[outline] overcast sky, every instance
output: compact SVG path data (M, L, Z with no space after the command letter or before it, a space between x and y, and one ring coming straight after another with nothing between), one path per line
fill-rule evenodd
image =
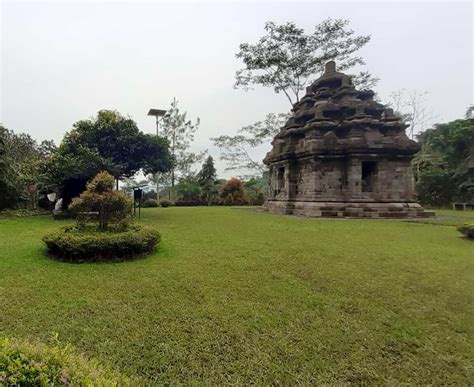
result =
M93 116L100 109L115 109L132 117L143 131L153 133L155 126L153 118L145 116L150 107L167 109L174 96L179 99L181 108L187 111L189 117L201 117L201 126L194 145L194 149L207 149L217 159L220 151L212 147L209 137L235 133L239 128L264 118L268 112L287 112L290 107L284 95L260 88L247 92L233 89L235 71L242 66L234 56L241 42L255 43L263 33L264 22L271 20L280 23L291 21L308 30L327 17L350 19L352 28L359 34L371 34L372 40L360 52L367 62L366 69L381 79L376 89L383 103L391 92L403 88L428 91L427 104L435 113L439 122L462 118L468 105L473 102L473 7L471 2L378 2L220 2L149 2L130 1L34 2L1 0L1 39L2 49L1 108L0 123L16 132L27 132L38 140L53 139L58 143L75 121ZM219 175L228 177L234 173L225 173L223 164L218 162ZM256 156L262 159L267 149L259 149Z

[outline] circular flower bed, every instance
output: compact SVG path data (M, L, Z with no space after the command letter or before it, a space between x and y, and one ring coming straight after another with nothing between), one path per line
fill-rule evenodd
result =
M138 225L132 225L125 228L125 231L121 228L110 228L106 231L98 231L96 227L86 226L70 226L61 228L44 236L43 240L47 246L49 253L54 256L67 261L74 262L109 261L130 259L140 255L153 252L157 244L160 240L160 235L157 231Z
M111 370L99 365L96 361L87 359L74 353L70 346L60 347L57 343L51 347L43 344L34 344L16 340L0 339L0 385L51 386L71 385L85 386L100 385L107 386L130 385L132 381Z

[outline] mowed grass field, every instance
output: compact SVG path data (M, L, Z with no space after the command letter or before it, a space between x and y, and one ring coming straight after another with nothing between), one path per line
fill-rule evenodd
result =
M474 242L461 238L453 226L397 221L357 220L317 220L258 213L250 209L224 208L169 208L143 210L141 222L160 229L163 243L154 255L131 262L108 264L69 264L45 258L42 234L66 223L43 216L0 220L0 336L45 341L56 331L61 342L70 343L80 352L146 383L266 384L375 383L469 384L473 382L474 270Z

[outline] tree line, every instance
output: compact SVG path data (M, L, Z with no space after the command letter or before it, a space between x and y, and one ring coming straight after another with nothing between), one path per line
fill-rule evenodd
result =
M133 120L115 111L102 110L93 118L76 122L57 148L52 141L44 141L39 144L28 135L15 133L0 126L0 208L38 200L38 194L55 191L63 198L65 206L83 191L88 180L104 169L115 177L117 186L122 180L126 189L140 184L135 178L138 172L146 179L145 184L159 185L162 189L158 193L174 201L209 204L232 203L230 197L237 198L234 202L261 203L266 192L266 168L261 161L252 156L253 150L265 144L269 144L290 116L290 112L268 113L259 121L243 127L234 135L226 134L210 139L221 151L220 157L227 165L226 170L236 172L244 181L241 188L234 178L230 183L217 179L212 156L206 159L207 151L191 152L190 148L200 124L199 118L192 120L179 110L178 101L174 99L163 121L161 136L142 133ZM370 42L370 35L358 35L349 27L349 20L329 18L316 25L309 34L294 23L277 24L272 22L265 23L265 34L255 43L241 43L236 56L244 65L235 74L235 87L248 90L255 86L270 87L277 93L281 93L291 106L298 102L305 87L322 74L324 65L328 60L337 60L339 70L350 73L354 84L361 89L372 88L379 80L367 71L354 72L366 63L358 53L360 49ZM403 89L391 94L389 103L409 124L409 135L421 144L422 149L416 156L413 164L420 201L432 205L446 205L453 201L473 201L473 143L472 106L465 118L426 129L435 116L425 105L425 93ZM226 184L236 188L236 194L227 195ZM201 170L197 172L192 168L203 162Z

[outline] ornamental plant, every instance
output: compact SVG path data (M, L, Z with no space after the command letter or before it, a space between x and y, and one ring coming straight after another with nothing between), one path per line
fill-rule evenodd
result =
M78 197L74 198L69 207L72 212L77 214L78 224L93 223L97 223L98 231L107 231L110 224L124 223L128 220L131 214L131 200L124 193L113 190L115 181L114 177L106 171L101 171L86 186L87 189Z
M244 188L242 183L239 179L235 178L230 178L232 179L227 180L224 185L221 192L221 197L223 200L225 205L241 205L246 203Z
M101 365L95 359L88 359L76 353L74 349L68 345L64 346L60 345L56 335L53 344L32 343L14 339L0 338L0 386L96 386L109 386L138 385L138 381L131 380L113 370Z

